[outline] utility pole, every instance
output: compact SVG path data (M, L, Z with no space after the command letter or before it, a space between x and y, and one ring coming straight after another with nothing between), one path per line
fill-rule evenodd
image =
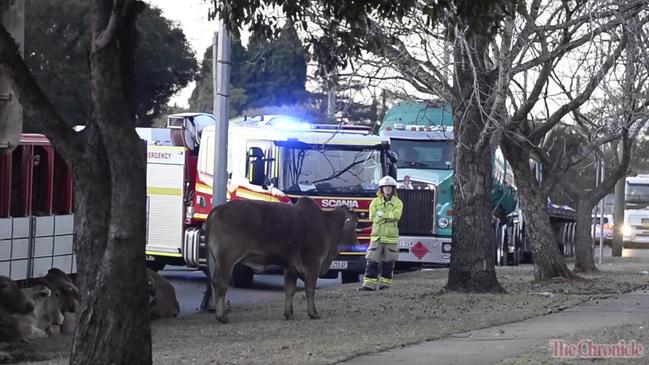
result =
M227 153L229 110L228 102L230 78L230 53L231 49L230 36L225 23L219 15L217 17L217 29L213 41L213 72L214 106L213 114L215 118L215 138L213 184L212 208L226 203L227 185ZM214 291L211 280L217 265L208 251L208 271L210 275L202 305L202 310L215 310Z
M602 264L603 256L604 229L604 196L600 201L600 223L599 227L600 231L599 241L599 264ZM604 167L604 159L600 157L599 162L600 174L599 172L600 180L601 185L604 181L605 172Z
M337 81L336 79L335 70L327 72L327 117L331 122L336 120L335 116L336 110L336 85Z
M216 120L215 133L216 143L214 153L214 172L212 208L225 203L227 191L227 153L229 108L228 99L229 95L230 73L230 39L229 34L224 22L219 19L218 34L214 37L218 39L216 50L213 59L213 70L215 70L214 105L214 116Z
M10 152L18 145L22 131L23 110L16 96L12 90L6 76L0 71L0 154ZM24 50L24 28L25 10L24 1L5 1L0 4L0 20L2 24L13 37L19 48L20 53L23 54Z
M613 224L612 257L621 257L623 249L623 227L625 219L625 188L626 174L616 182L615 189L615 197L613 217ZM622 146L620 142L617 148L620 161L622 157Z

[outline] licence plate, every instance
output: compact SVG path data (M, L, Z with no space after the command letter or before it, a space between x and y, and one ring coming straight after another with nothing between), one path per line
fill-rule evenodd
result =
M398 248L411 248L414 244L413 242L409 241L399 241L398 246Z
M339 270L343 269L347 269L348 263L347 261L332 261L330 267L330 269L339 269Z

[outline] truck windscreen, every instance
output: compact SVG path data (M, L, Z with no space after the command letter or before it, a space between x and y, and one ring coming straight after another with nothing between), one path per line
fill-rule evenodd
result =
M396 164L397 168L443 169L452 169L453 163L453 145L450 141L422 140L405 140L392 138L390 149L397 153L398 159Z
M337 194L362 194L375 192L378 187L378 182L384 174L381 155L384 151L377 149L360 149L338 148L334 146L327 146L323 148L284 147L280 148L280 161L279 188L286 193L301 194L307 193L316 195Z
M627 183L625 190L625 201L628 208L632 209L636 206L640 206L642 207L649 206L649 184L633 184Z

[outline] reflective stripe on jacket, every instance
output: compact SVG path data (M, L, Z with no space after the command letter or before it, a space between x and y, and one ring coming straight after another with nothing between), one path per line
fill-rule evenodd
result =
M403 203L397 196L393 195L391 199L387 201L381 196L377 197L371 202L370 207L369 216L372 223L371 241L374 242L390 243L397 244L399 236L398 229L398 222L401 218L403 207ZM376 213L379 211L383 213L381 216Z

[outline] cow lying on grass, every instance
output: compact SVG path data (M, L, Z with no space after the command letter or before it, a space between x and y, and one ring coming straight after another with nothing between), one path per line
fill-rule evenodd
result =
M239 200L231 201L212 210L206 222L207 247L216 265L211 277L216 303L216 319L223 323L227 322L227 314L225 308L225 296L234 265L239 262L259 270L272 265L284 267L285 308L284 313L286 319L293 319L293 309L292 302L296 287L297 277L304 281L307 300L308 316L313 319L319 318L314 302L314 297L317 279L328 271L331 262L337 254L337 245L358 245L356 234L356 217L345 207L339 207L332 211L323 211L311 198L300 198L296 204L274 203L249 200Z
M176 317L180 311L180 307L176 297L175 290L172 284L166 279L151 269L147 269L147 286L149 293L150 312L152 320Z
M7 277L0 276L0 342L8 342L20 339L26 339L44 337L52 335L73 333L76 322L75 313L78 305L79 293L77 288L67 274L57 268L51 268L43 278L32 280L29 287L20 289L14 281ZM73 316L69 320L67 331L62 330L64 328L69 315ZM19 331L17 336L15 330Z
M61 334L73 334L76 326L77 318L77 311L79 306L80 296L78 289L69 276L64 272L57 268L53 268L48 271L47 275L43 278L47 285L60 299L60 311L64 317L64 321L59 329ZM56 332L56 331L49 327L49 330Z
M23 337L21 336L19 324L13 315L25 315L33 312L35 306L33 301L29 300L12 279L4 276L0 276L0 343L5 342L11 342L19 340Z
M44 280L39 280L33 285L20 291L34 304L34 310L27 314L15 314L14 316L18 321L21 333L24 338L42 338L47 337L50 333L50 327L55 326L62 326L64 317L60 310L61 298L59 294L51 289Z

